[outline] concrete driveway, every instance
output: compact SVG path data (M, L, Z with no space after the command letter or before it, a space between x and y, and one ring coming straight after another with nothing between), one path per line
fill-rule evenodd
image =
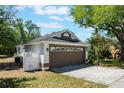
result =
M58 68L52 69L55 71L63 74L66 75L78 78L87 80L92 81L98 83L104 84L109 86L112 87L124 87L124 70L122 69L113 68L103 67L98 66L82 65L73 65L71 66L70 66Z

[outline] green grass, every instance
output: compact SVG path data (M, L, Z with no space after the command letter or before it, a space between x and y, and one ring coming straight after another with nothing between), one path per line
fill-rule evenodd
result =
M44 72L46 73L43 77L41 73L41 77L39 73L39 75L35 75L28 77L24 76L26 77L14 78L1 78L0 81L0 87L7 87L16 88L14 87L21 88L19 87L24 88L28 88L26 87L31 88L103 88L107 87L107 86L99 84L92 82L91 82L84 80L79 79L66 76L59 74L58 74L51 72Z
M11 58L9 61L9 59L0 59L0 67L2 63L6 64L6 63L8 64L9 62L13 64L12 68L8 66L10 66L10 63L9 65L3 65L3 67L0 71L0 87L5 88L5 87L8 88L8 87L15 88L15 87L18 88L26 88L24 87L29 88L103 88L107 87L107 86L84 80L71 77L49 71L40 71L28 72L24 72L20 67L20 65L18 69L18 65L11 61L15 61ZM10 69L5 69L8 68ZM3 62L1 61L3 60Z

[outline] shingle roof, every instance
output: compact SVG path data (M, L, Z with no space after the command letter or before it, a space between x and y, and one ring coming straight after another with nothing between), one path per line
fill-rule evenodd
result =
M44 36L42 36L33 40L30 41L25 44L27 44L37 42L44 41L48 41L61 42L71 43L82 44L87 44L85 43L84 43L80 40L79 39L73 32L67 29L64 30L56 32L53 32ZM79 40L78 42L74 42L66 40L58 39L53 37L57 34L62 33L63 32L68 32L72 34L74 36Z

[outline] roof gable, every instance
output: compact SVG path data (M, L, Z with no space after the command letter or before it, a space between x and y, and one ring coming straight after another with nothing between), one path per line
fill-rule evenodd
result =
M53 33L53 35L49 36L56 39L58 39L68 41L75 42L79 42L80 40L79 39L74 33L67 29L60 31L57 33Z
M25 44L29 44L42 41L51 41L60 42L64 42L68 43L66 42L71 43L83 43L73 32L67 29L64 30L56 32L52 32L51 34L46 34L48 35L42 36L40 37L30 41Z

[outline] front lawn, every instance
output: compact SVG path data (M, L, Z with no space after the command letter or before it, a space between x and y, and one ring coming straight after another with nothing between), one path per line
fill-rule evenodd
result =
M32 88L30 87L41 88L102 88L107 87L107 86L84 80L71 77L49 71L41 71L27 72L23 72L23 70L20 66L13 62L14 61L13 58L7 58L5 59L0 59L0 87L28 87Z

